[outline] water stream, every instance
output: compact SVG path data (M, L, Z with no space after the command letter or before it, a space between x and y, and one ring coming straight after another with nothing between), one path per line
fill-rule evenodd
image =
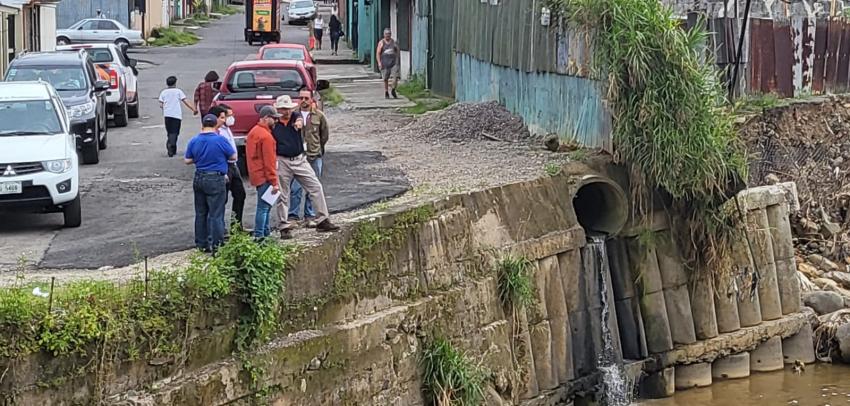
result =
M595 259L595 269L599 284L599 291L602 308L602 352L598 355L597 368L600 372L601 396L601 404L609 406L627 406L631 404L632 386L626 376L621 359L615 349L614 340L609 321L611 315L608 292L608 281L610 280L608 258L606 250L605 236L589 235L588 249L591 257Z

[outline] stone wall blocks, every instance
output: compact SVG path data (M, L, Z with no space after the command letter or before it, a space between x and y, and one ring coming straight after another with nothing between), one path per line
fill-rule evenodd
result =
M767 209L768 220L772 236L774 257L775 260L789 259L794 258L795 254L793 243L793 235L790 223L788 204L771 205Z
M710 363L694 363L696 364L682 365L675 366L675 390L681 390L699 387L704 387L712 385L712 368Z
M659 353L672 350L673 344L663 291L643 295L640 300L640 308L643 321L647 347L650 353Z
M706 278L696 278L693 282L688 285L689 289L693 318L694 328L697 339L703 340L715 337L719 334L717 324L714 301L714 290L711 281Z
M780 370L784 368L784 361L782 349L782 338L775 336L758 345L750 354L750 371L765 372Z
M557 374L552 363L552 338L550 325L548 321L543 321L530 327L530 333L535 370L538 384L541 390L548 390L553 389L559 385Z
M715 305L715 313L717 321L718 332L722 334L739 330L741 327L735 290L730 287L721 292L717 292L714 299Z
M688 277L680 252L677 248L670 231L663 231L655 233L656 253L658 261L658 265L662 280L663 288L674 288L688 283Z
M782 340L782 351L785 364L792 364L798 361L808 364L814 363L816 360L813 341L813 334L811 324L806 323L797 334L786 338Z
M657 372L652 373L642 379L639 388L640 396L644 398L653 399L665 398L673 396L676 388L675 385L675 367L669 367Z
M637 294L646 294L661 291L663 286L655 247L643 245L637 238L627 239L628 258L631 265L633 279L636 281Z
M667 288L663 289L666 308L669 321L672 339L675 344L690 344L696 342L696 336L688 289L686 285L683 284L674 288Z
M750 374L750 355L747 351L742 353L735 354L720 358L714 361L712 365L712 377L715 379L735 379L748 377Z
M797 274L796 259L792 257L793 258L777 260L776 265L777 282L779 290L782 313L785 315L798 312L801 307L801 291L800 280Z
M630 266L625 240L621 238L614 238L607 242L607 249L614 296L617 300L632 298L636 295L634 280Z
M761 311L758 294L755 292L751 292L746 290L738 291L737 305L740 322L741 327L750 327L760 324L762 321Z
M759 301L762 318L764 320L775 320L782 316L782 309L777 278L777 272L776 267L772 262L767 265L759 268L761 275L758 287Z

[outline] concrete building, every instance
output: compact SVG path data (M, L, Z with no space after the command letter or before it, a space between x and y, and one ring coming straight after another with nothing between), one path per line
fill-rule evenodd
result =
M50 51L54 50L56 45L56 5L60 0L1 0L0 5L0 75L5 75L5 71L10 61L23 52Z
M0 2L0 77L5 75L8 64L16 55L19 49L23 49L23 27L20 21L21 17L21 6L16 4L10 5L8 1Z

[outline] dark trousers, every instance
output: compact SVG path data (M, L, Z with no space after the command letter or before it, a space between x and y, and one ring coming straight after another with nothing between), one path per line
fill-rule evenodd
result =
M336 32L332 31L330 35L331 45L331 50L334 52L338 52L338 46L340 37L339 32Z
M167 135L167 140L166 145L169 156L175 155L177 151L177 142L181 126L181 119L174 118L170 117L165 117L165 127Z
M237 165L232 162L229 166L228 176L229 180L228 185L228 189L233 199L232 206L232 214L236 222L241 226L242 223L244 207L246 196L246 192L240 172Z
M227 195L227 188L225 174L217 172L204 172L196 171L193 182L195 214L195 244L198 249L207 250L215 249L223 243L225 230L225 207Z
M323 29L314 29L314 32L316 40L317 45L319 49L321 49L323 33Z

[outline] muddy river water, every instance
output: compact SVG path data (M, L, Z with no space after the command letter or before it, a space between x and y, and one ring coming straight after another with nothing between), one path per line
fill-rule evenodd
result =
M808 365L802 374L795 374L788 367L783 371L768 373L753 373L749 378L716 382L710 387L679 391L672 397L667 399L639 401L638 406L700 406L704 405L753 406L793 405L806 406L827 406L850 405L850 366L823 364Z

